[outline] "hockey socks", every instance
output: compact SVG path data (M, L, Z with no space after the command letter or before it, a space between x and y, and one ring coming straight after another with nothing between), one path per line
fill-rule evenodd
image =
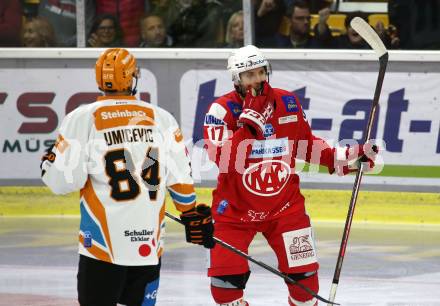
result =
M289 292L289 306L313 306L317 305L317 299L312 296L303 289L291 284L287 284ZM308 277L302 279L298 279L298 282L314 291L314 292L318 292L319 286L318 274L317 272L312 275Z
M211 285L211 293L214 300L218 306L250 306L247 302L243 300L243 289L239 289L223 288L215 287Z

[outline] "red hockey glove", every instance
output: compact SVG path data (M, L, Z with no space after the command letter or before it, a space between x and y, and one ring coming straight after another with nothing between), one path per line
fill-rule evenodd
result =
M262 134L264 133L266 121L271 117L274 111L274 95L273 90L267 82L262 82L262 88L260 93L258 93L252 88L248 88L246 96L243 105L243 110L239 118L239 122L247 125L254 129L258 133Z
M180 217L181 221L185 224L186 241L192 243L202 245L207 248L214 248L215 242L213 238L214 228L212 221L211 208L205 204L199 204L194 208L181 214Z
M339 176L343 176L348 174L352 172L356 172L359 168L361 163L363 164L363 172L369 172L374 168L375 164L375 159L380 149L375 145L374 145L368 143L364 145L355 145L351 147L343 148L338 148L334 149L335 154L334 159L334 166L329 168L329 171L331 174L336 171Z

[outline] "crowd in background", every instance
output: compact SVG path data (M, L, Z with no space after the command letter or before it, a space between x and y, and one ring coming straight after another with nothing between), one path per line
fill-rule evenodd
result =
M241 0L85 0L85 21L86 47L140 47L144 48L163 47L204 47L208 48L237 47L243 46L244 36L243 25L244 19ZM332 10L332 0L253 0L254 16L255 45L264 48L327 48L362 49L368 47L362 39L350 26L351 19L358 15L371 23L389 49L440 49L440 0L421 1L411 0L389 0L387 20L371 21L369 13L359 11L343 14L343 28L332 28L328 22L335 14ZM0 0L0 47L77 47L76 0Z

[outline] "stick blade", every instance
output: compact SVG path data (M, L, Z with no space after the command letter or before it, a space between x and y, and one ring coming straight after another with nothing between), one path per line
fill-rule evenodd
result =
M353 29L367 42L376 53L379 58L386 53L387 53L387 49L378 35L370 25L363 19L359 17L355 17L350 24Z

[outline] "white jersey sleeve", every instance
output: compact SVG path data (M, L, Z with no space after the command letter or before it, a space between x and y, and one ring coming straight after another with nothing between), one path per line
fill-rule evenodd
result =
M163 115L165 120L164 124L168 126L166 138L167 146L169 149L167 156L167 174L166 185L173 202L178 210L182 212L190 209L195 206L196 198L191 171L190 161L187 149L184 142L183 135L175 119L168 113Z
M53 163L46 161L42 164L43 173L42 178L43 182L56 194L64 194L79 190L84 186L88 176L86 166L88 160L87 149L88 138L91 130L92 124L90 116L87 112L87 107L80 107L66 116L63 121L59 130L59 134L53 149L56 157Z
M162 253L164 244L163 237L165 218L165 195L169 191L177 208L184 212L195 205L195 194L189 164L189 159L185 153L185 147L175 119L166 111L156 106L137 100L132 97L103 97L101 100L76 110L66 117L60 130L61 139L55 150L56 155L54 163L45 162L43 180L54 192L63 193L80 189L80 208L81 218L79 236L79 254L120 265L133 266L157 264ZM64 162L70 158L74 160L69 165L72 169L72 183L65 176ZM76 143L82 150L73 148Z

